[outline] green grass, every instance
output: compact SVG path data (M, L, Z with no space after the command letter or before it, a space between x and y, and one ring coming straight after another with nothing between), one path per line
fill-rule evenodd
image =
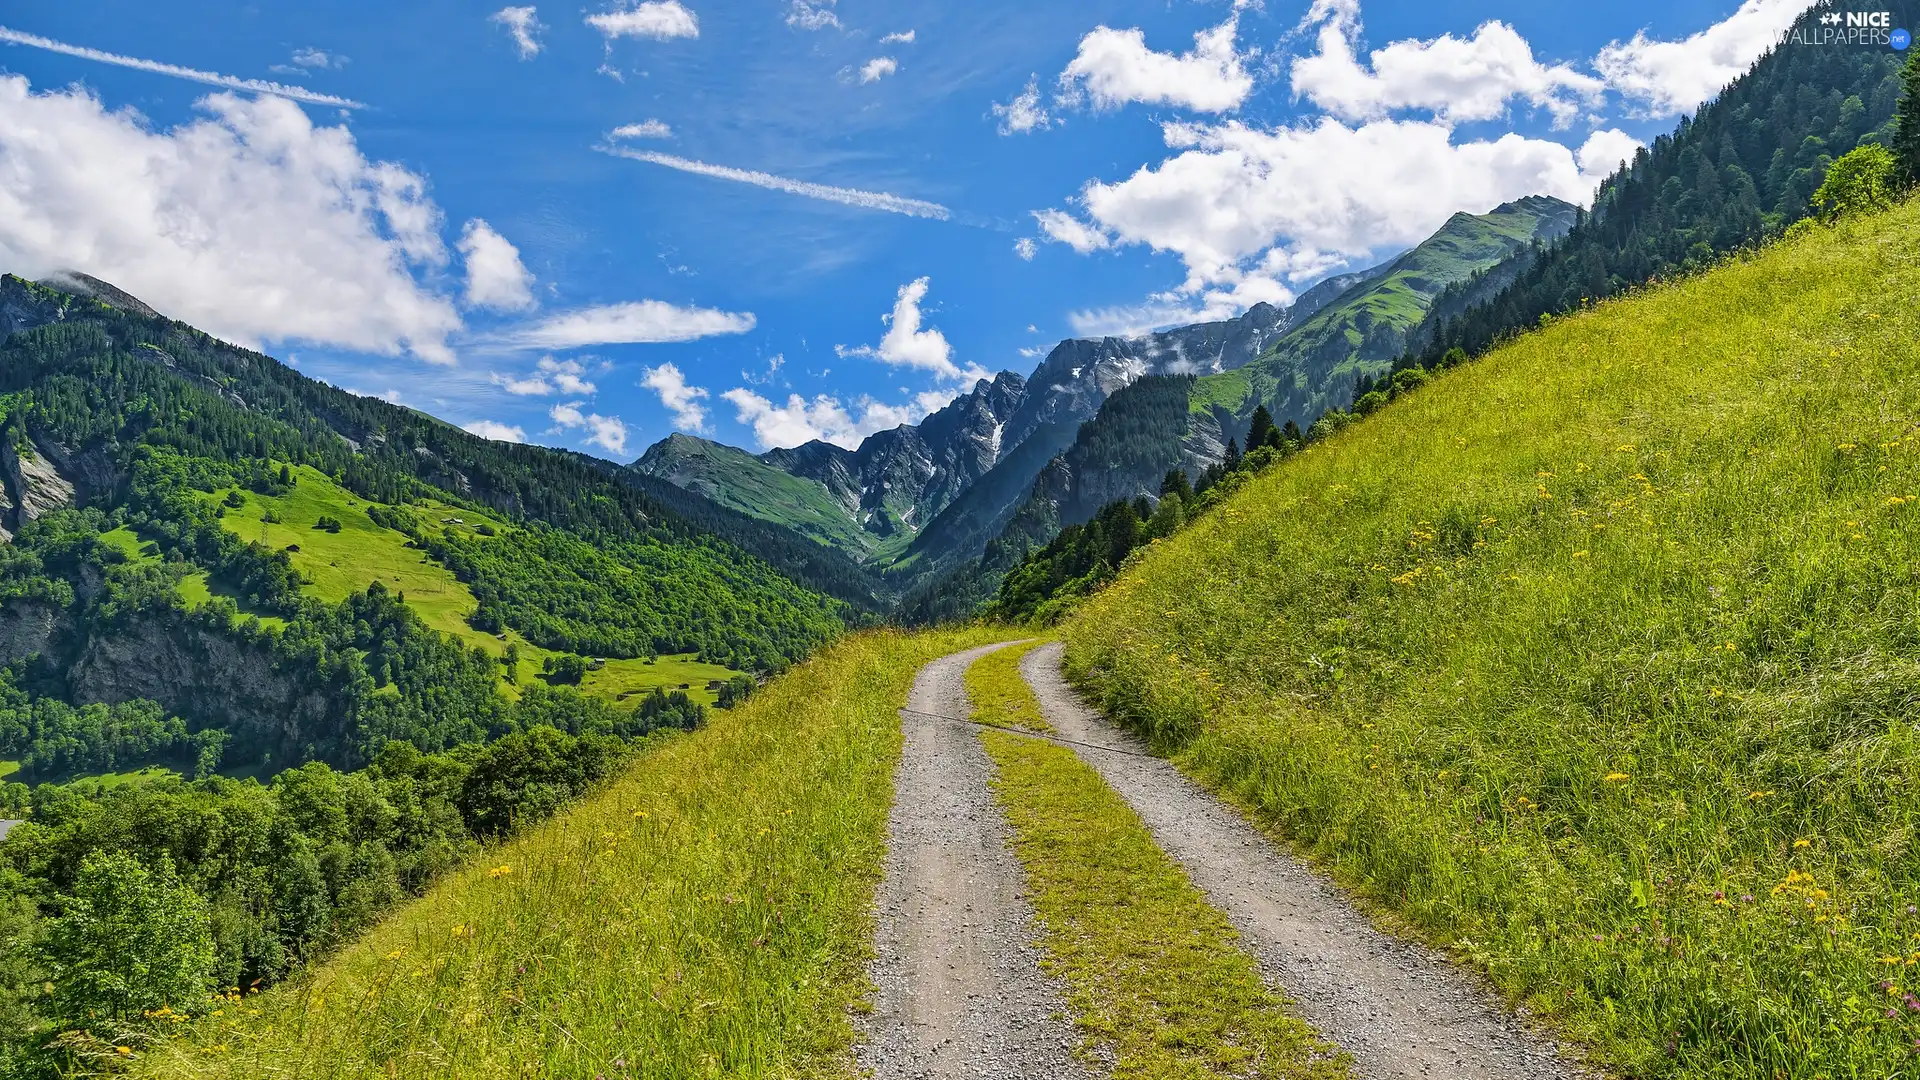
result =
M637 469L703 495L733 509L788 527L817 542L835 547L857 558L880 547L880 538L862 528L856 517L818 482L794 476L740 449L688 436L674 435L635 464Z
M20 771L21 767L21 763L16 760L0 760L0 780L3 780L11 776Z
M1912 962L1920 942L1920 727L1920 419L1919 204L1882 217L1846 225L1558 322L1457 370L1269 472L1185 532L1161 543L1065 625L1070 672L1120 714L1400 922L1489 972L1503 991L1556 1021L1622 1074L1646 1077L1875 1077L1912 1074L1920 1025Z
M532 644L513 630L499 636L475 630L466 619L479 605L468 586L403 535L375 524L368 513L369 503L309 466L296 466L294 487L284 496L270 497L239 488L245 506L227 509L222 523L238 536L276 549L299 548L290 553L294 567L312 583L302 591L324 601L337 602L377 581L400 593L428 626L499 656L511 642L519 647L518 681L522 686L537 680L548 651ZM641 659L611 659L581 680L581 691L619 703L656 688L674 690L687 683L689 697L709 705L715 697L706 684L738 674L723 666L697 662L692 656L662 656L652 665ZM428 535L452 531L478 537L481 524L503 534L512 526L485 512L423 500L410 505ZM189 608L204 604L216 592L202 573L184 578L179 588ZM339 521L343 527L336 534L315 527L323 515ZM217 505L232 489L222 489L205 497ZM262 520L269 509L280 519L276 524ZM515 696L518 692L503 682L503 692ZM135 554L139 539L128 533Z
M1242 411L1253 388L1248 376L1242 369L1202 377L1195 380L1189 403L1190 412L1209 413L1217 406L1237 415Z
M704 730L660 744L605 790L457 871L303 979L198 1021L179 1041L143 1056L146 1075L174 1077L279 1077L646 1078L846 1076L851 1072L852 1012L867 991L864 971L901 735L897 716L919 667L933 658L992 640L991 631L912 635L874 631L845 638L765 687L742 709L716 714Z
M1030 897L1041 927L1043 965L1067 983L1069 1003L1092 1061L1111 1061L1114 1080L1162 1080L1166 1078L1339 1078L1348 1076L1344 1056L1316 1037L1309 1026L1286 1013L1286 1001L1267 989L1227 921L1159 849L1138 817L1071 749L999 730L980 733L999 771L994 788L1013 828L1015 849L1026 870Z
M1008 646L982 657L969 666L964 675L964 684L973 709L972 719L989 725L1047 733L1053 731L1019 669L1020 660L1034 648L1046 643L1043 638Z

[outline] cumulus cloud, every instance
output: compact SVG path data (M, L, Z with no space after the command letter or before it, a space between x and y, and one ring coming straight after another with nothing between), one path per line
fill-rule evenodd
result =
M446 341L462 324L451 300L422 286L414 271L444 265L448 255L438 233L443 219L422 178L397 165L366 160L346 127L317 127L302 109L285 100L216 94L200 102L201 117L169 129L157 129L131 110L111 111L83 88L34 94L23 76L0 78L0 263L13 272L35 276L70 267L109 280L165 312L228 339L255 345L295 341L391 355L406 350L433 361L452 361Z
M797 180L758 171L740 169L649 151L639 151L621 147L601 147L603 152L616 156L657 165L697 175L751 185L809 198L867 209L945 221L951 217L950 209L940 204L893 194L827 185Z
M737 387L720 396L734 406L737 421L750 427L760 448L792 447L819 440L854 450L870 434L917 422L954 399L956 391L927 391L897 406L865 397L856 400L850 408L834 396L822 394L810 400L792 393L782 405L749 390Z
M1014 248L1016 255L1024 261L1031 262L1037 255L1038 245L1032 237L1022 237L1015 241Z
M889 327L878 346L835 346L836 354L842 357L863 357L877 359L890 365L929 371L942 380L955 381L971 381L986 375L976 364L963 369L953 362L953 348L938 328L921 329L923 318L920 308L930 288L930 278L922 277L899 288L893 310L882 318Z
M489 21L498 24L504 28L515 44L522 60L529 59L537 55L543 47L538 35L546 28L536 19L536 6L506 6L489 17Z
M1055 242L1064 243L1080 254L1086 254L1099 250L1106 250L1112 246L1112 239L1101 229L1091 226L1058 209L1033 212L1033 216L1046 236Z
M881 78L896 73L898 69L898 64L896 60L890 57L875 57L861 67L859 74L859 81L863 84L871 83L877 81Z
M558 393L574 396L590 396L597 391L596 385L584 378L587 369L577 360L558 360L552 357L543 357L536 363L534 371L526 377L517 378L496 373L489 380L518 396L547 396Z
M636 5L590 15L584 21L610 41L623 37L644 37L659 40L678 38L698 38L699 24L696 15L677 0L646 0Z
M463 425L463 430L485 439L509 443L523 443L526 439L526 433L522 427L486 419L479 419Z
M1052 125L1053 120L1047 109L1042 103L1037 76L1030 76L1029 81L1022 93L1006 104L995 103L991 107L991 114L998 119L998 131L1002 136L1044 129Z
M836 0L819 0L811 3L806 0L792 0L786 20L788 26L809 31L816 31L828 28L839 29L841 25L833 9Z
M913 44L916 39L916 30L910 29L905 31L887 34L880 39L879 44L884 45L895 43L906 44Z
M1253 89L1253 80L1235 46L1239 15L1238 9L1221 24L1194 34L1194 50L1180 55L1149 50L1142 29L1117 30L1101 25L1081 39L1076 55L1059 77L1063 89L1070 98L1086 94L1096 108L1117 108L1129 103L1174 105L1198 112L1220 113L1237 109Z
M280 73L296 75L307 75L313 70L337 70L345 67L350 60L347 56L328 53L315 47L303 47L293 52L288 63L271 65L270 70Z
M665 407L673 414L676 426L682 430L697 433L706 431L706 409L703 403L710 395L705 388L689 385L680 369L674 363L666 363L646 369L641 385L656 392Z
M524 311L537 306L531 288L534 277L522 263L517 248L481 219L467 221L457 246L464 258L467 276L464 299L470 306L505 311Z
M642 122L622 125L613 129L609 134L612 139L666 139L674 137L669 125L659 119L649 119Z
M585 444L601 447L614 456L625 456L628 430L622 419L583 411L581 402L554 405L549 411L549 416L560 432L585 432Z
M1600 52L1594 64L1614 90L1643 104L1651 116L1667 116L1689 111L1716 96L1778 42L1801 14L1812 6L1812 0L1745 0L1732 16L1702 31L1677 41L1651 40L1642 29L1626 42L1615 41Z
M166 76L231 90L272 95L306 103L349 109L365 108L364 103L345 98L263 80L250 79L199 70L162 62L126 56L62 42L0 26L0 43L27 46L87 60Z
M1376 119L1404 109L1424 110L1453 121L1491 120L1505 114L1508 101L1517 97L1550 111L1556 126L1566 127L1585 110L1599 105L1606 83L1563 64L1548 66L1535 60L1530 44L1509 25L1495 20L1481 25L1469 39L1446 34L1428 41L1402 40L1372 52L1366 66L1355 57L1361 29L1358 0L1317 0L1306 21L1319 24L1317 54L1294 59L1291 69L1292 90L1338 118L1350 121Z
M597 306L563 313L497 335L495 341L512 347L555 350L606 344L682 342L708 337L746 333L756 325L752 313L733 313L713 309L681 307L653 299Z
M1091 229L1111 234L1118 245L1139 244L1181 257L1188 271L1182 294L1212 289L1216 298L1240 300L1279 288L1278 282L1315 276L1376 250L1410 246L1433 232L1457 209L1483 211L1505 201L1540 192L1584 203L1615 163L1604 160L1633 141L1615 130L1593 136L1579 154L1560 143L1508 134L1492 140L1456 141L1452 127L1441 121L1381 120L1354 127L1329 119L1271 130L1233 122L1216 125L1167 124L1163 134L1176 155L1117 183L1090 183L1081 194ZM1056 238L1074 234L1060 218L1040 218Z

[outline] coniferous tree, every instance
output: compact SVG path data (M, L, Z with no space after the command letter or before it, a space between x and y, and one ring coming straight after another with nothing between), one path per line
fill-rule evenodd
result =
M1898 106L1895 132L1891 149L1896 159L1901 184L1909 186L1920 183L1920 50L1916 50L1902 71L1902 91Z
M1282 432L1282 437L1285 442L1296 448L1304 446L1306 439L1305 433L1294 419L1289 419Z
M1246 444L1249 451L1263 447L1278 445L1279 435L1271 414L1264 404L1256 408L1252 418Z
M1175 467L1167 473L1160 488L1161 498L1176 497L1183 502L1190 502L1194 494L1194 490L1184 470Z
M1242 463L1243 457L1239 444L1234 439L1229 439L1226 449L1222 467L1225 472L1232 472L1238 469Z

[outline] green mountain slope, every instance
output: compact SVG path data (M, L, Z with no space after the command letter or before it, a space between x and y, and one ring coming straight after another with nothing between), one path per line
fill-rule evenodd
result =
M1278 419L1309 423L1328 407L1345 407L1354 378L1362 372L1377 374L1406 349L1409 334L1421 323L1430 305L1444 291L1500 264L1517 252L1557 239L1573 227L1577 210L1571 204L1546 196L1532 196L1503 205L1483 215L1455 214L1440 230L1388 266L1385 273L1357 285L1284 334L1264 354L1240 370L1202 378L1193 398L1195 409L1223 408L1244 418L1256 404L1266 404Z
M14 537L0 559L0 683L51 709L142 703L179 723L180 734L122 739L79 716L56 724L0 722L0 759L23 760L40 776L78 764L170 756L190 767L205 753L231 767L276 769L314 758L347 765L366 761L387 738L410 739L427 751L485 739L518 725L520 688L535 680L569 684L630 710L635 691L684 683L697 694L734 671L779 668L839 631L847 611L576 455L484 441L420 414L344 393L123 301L119 307L11 278L0 279L0 315L11 332L0 348L0 524ZM542 680L544 661L576 654L607 661ZM791 536L787 549L817 547Z
M1619 1075L1670 1077L1893 1075L1910 1071L1915 1040L1901 959L1911 955L1920 872L1905 841L1919 812L1920 741L1914 735L1920 548L1920 288L1920 202L1821 231L1692 278L1571 316L1454 369L1267 471L1191 526L1156 544L1066 623L1070 667L1102 700L1212 785L1230 791L1336 875L1584 1041Z
M880 539L859 527L852 510L839 504L822 485L782 470L745 451L703 439L676 433L649 448L631 467L635 471L697 493L727 507L779 524L815 541L843 551L866 552L876 547Z

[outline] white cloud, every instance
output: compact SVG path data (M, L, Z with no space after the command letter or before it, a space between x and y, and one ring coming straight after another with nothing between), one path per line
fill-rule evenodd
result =
M508 393L520 396L547 396L556 392L553 384L545 378L537 375L518 378L495 373L490 376L490 381L504 388Z
M618 139L629 138L668 139L674 137L670 125L658 119L649 119L642 122L623 125L615 128L609 133L611 138Z
M518 396L546 396L558 393L579 397L593 395L597 390L596 385L584 378L586 367L578 360L557 360L550 356L541 358L536 364L534 372L523 379L496 373L490 375L489 381Z
M1732 16L1702 31L1679 41L1650 40L1642 29L1628 42L1614 42L1599 52L1594 64L1613 89L1644 104L1651 115L1663 116L1686 112L1711 99L1775 45L1803 12L1812 6L1812 0L1745 0Z
M579 402L554 405L549 411L549 416L560 430L567 431L585 430L586 434L585 442L589 445L597 445L616 456L625 456L628 430L620 418L583 412Z
M1623 164L1631 161L1643 145L1639 140L1618 129L1595 131L1574 155L1583 176L1603 178L1613 173Z
M1456 142L1451 127L1440 121L1381 120L1354 127L1324 119L1296 126L1262 130L1235 121L1217 125L1167 124L1163 131L1176 156L1115 183L1090 183L1080 197L1093 227L1113 234L1116 244L1140 244L1181 257L1189 274L1179 292L1187 296L1211 287L1214 299L1243 298L1321 273L1377 250L1411 246L1433 232L1456 210L1484 211L1504 201L1539 193L1585 202L1613 164L1601 160L1631 140L1621 132L1606 133L1578 155L1560 143L1508 134L1497 139ZM1072 235L1071 228L1053 218L1061 234Z
M677 38L696 38L700 35L697 16L677 0L646 0L635 6L587 16L585 22L610 41L622 37L644 37L662 40Z
M923 277L903 285L898 291L894 308L883 319L889 326L878 347L835 345L836 354L842 357L864 357L878 359L890 365L929 371L942 380L970 382L987 374L975 364L962 369L953 362L951 345L938 328L921 329L922 315L920 307L928 292L930 279Z
M841 25L833 9L835 0L821 0L811 3L806 0L793 0L786 20L787 26L810 31L816 31L831 27L838 30Z
M231 90L272 95L310 104L350 109L366 108L362 102L268 81L244 78L193 69L167 63L125 56L87 47L72 45L0 26L0 43L22 45L93 61L200 83Z
M1006 104L995 103L991 107L991 113L999 119L998 130L1002 136L1048 128L1054 121L1041 101L1041 96L1036 76L1031 76L1029 81L1022 93Z
M112 112L83 88L35 94L22 76L0 78L0 266L31 277L70 267L108 280L165 312L230 340L251 344L298 341L390 355L408 349L427 360L452 361L445 340L462 325L452 301L421 286L412 271L445 264L440 211L426 194L425 180L392 163L368 162L345 127L316 127L302 109L278 97L247 99L217 93L202 101L200 119L159 131L130 109Z
M562 349L605 344L683 342L707 337L745 333L756 325L751 313L732 313L713 309L681 307L653 299L604 305L558 314L500 334L496 340L513 347L544 349Z
M489 17L489 21L501 25L513 39L522 60L529 59L537 55L543 48L538 35L546 28L536 19L536 6L506 6Z
M481 218L467 221L457 245L464 258L467 276L464 300L471 306L506 311L530 310L537 305L531 290L534 277L522 263L517 249Z
M1014 248L1016 255L1024 261L1031 262L1037 255L1038 245L1032 237L1022 237L1015 241Z
M650 151L640 151L619 147L601 147L605 153L708 177L742 183L805 197L867 209L946 221L952 214L944 205L892 194L832 186L790 179L762 172L737 169Z
M1605 83L1563 64L1548 66L1535 60L1529 43L1505 23L1490 20L1465 39L1446 34L1428 41L1402 40L1370 53L1370 64L1363 67L1354 54L1361 32L1358 0L1318 0L1305 24L1319 23L1317 54L1294 59L1291 70L1292 89L1333 115L1351 121L1382 118L1397 110L1424 110L1451 121L1492 120L1504 114L1509 100L1518 96L1551 112L1556 126L1567 126L1585 110L1599 106Z
M883 77L896 73L898 69L898 64L896 60L890 57L877 57L870 60L859 70L859 81L863 84L872 83Z
M1117 30L1101 25L1081 39L1077 53L1059 79L1069 98L1085 92L1097 108L1117 108L1128 103L1169 104L1201 112L1219 113L1236 109L1252 91L1253 80L1246 70L1243 57L1235 50L1239 13L1237 8L1221 25L1195 33L1193 51L1177 56L1148 49L1142 29Z
M824 393L810 400L794 393L781 405L746 389L737 387L720 396L735 407L737 422L750 426L760 448L793 447L818 439L853 450L870 434L917 422L950 402L958 391L930 391L915 395L910 401L896 406L865 397L856 400L851 410L838 399Z
M463 430L485 439L509 443L523 443L526 439L526 433L522 427L486 419L473 421L463 426Z
M294 51L288 63L272 65L269 70L290 75L305 76L313 70L337 70L345 67L350 61L349 57L337 54L329 54L319 49L311 47L304 47Z
M887 34L880 39L879 44L884 45L895 43L912 44L916 41L916 30L910 29L903 32L898 32Z
M706 430L706 410L702 402L710 396L705 388L688 385L684 375L674 363L666 363L646 369L641 385L656 392L664 406L673 413L676 426L682 430L698 433Z
M1032 213L1041 228L1051 240L1066 244L1078 253L1085 254L1110 248L1113 240L1102 230L1091 226L1058 209L1049 209Z

